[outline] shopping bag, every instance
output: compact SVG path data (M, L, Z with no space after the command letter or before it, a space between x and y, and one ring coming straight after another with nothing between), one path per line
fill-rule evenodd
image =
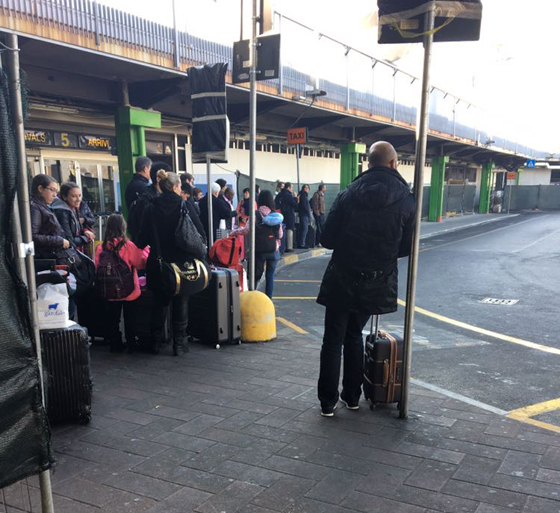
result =
M69 302L67 285L65 283L57 284L46 283L41 285L37 289L37 308L39 329L49 329L66 328L69 324Z

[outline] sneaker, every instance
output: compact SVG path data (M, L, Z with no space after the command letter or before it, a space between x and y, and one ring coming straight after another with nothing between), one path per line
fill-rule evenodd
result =
M340 400L344 405L345 405L347 409L352 410L359 410L359 404L356 402L357 403L347 402L341 395Z
M326 417L332 417L334 416L334 412L336 408L336 404L335 406L329 407L321 407L321 416Z

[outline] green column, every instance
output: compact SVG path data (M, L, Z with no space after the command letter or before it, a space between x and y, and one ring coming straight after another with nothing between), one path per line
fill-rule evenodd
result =
M443 198L445 179L445 173L446 165L449 161L449 156L437 156L432 158L432 168L430 188L430 192L429 215L428 220L432 222L442 222L443 206Z
M492 182L492 172L494 165L492 162L490 162L483 165L482 170L481 181L480 194L479 209L479 213L484 214L489 213L490 205L490 201Z
M127 211L125 199L125 194L126 188L132 177L135 172L134 164L138 157L146 154L145 128L161 128L161 112L149 111L128 107L122 107L118 109L115 118L115 125L117 144L119 171L119 177L121 201L123 215L127 216Z
M360 155L366 153L366 148L365 144L350 142L341 145L340 164L340 186L341 190L348 186L358 174L359 170Z

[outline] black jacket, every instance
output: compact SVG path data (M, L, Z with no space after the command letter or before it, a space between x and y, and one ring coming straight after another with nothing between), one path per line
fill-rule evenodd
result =
M299 195L298 212L300 217L311 217L312 213L310 204L307 192L303 191Z
M207 241L207 236L201 221L199 212L191 196L185 203L190 217L194 224L198 232L202 237L204 241Z
M142 219L142 225L137 245L141 248L150 245L151 247L149 259L151 260L157 257L156 245L154 235L154 228L157 232L161 255L164 261L171 263L184 262L190 257L187 253L178 248L175 242L175 231L178 225L183 205L183 199L174 192L164 191L161 195L157 196L146 208L145 214Z
M132 178L126 189L125 198L127 209L131 207L129 206L144 193L147 189L150 181L143 176L137 173L135 173Z
M95 217L90 208L86 200L82 200L79 211L79 217L83 217L84 221L83 226L92 230L94 230L95 226Z
M276 197L275 202L277 207L281 212L284 218L284 222L286 229L293 230L295 227L295 212L298 208L298 204L297 199L293 196L292 192L284 188Z
M397 171L386 167L371 168L355 179L346 189L339 193L329 213L322 232L321 245L334 251L323 278L317 302L330 308L335 308L340 311L379 314L397 311L398 275L398 258L409 255L411 246L414 223L415 202L407 184Z
M212 213L213 223L214 241L216 238L216 232L219 227L220 220L225 219L223 220L231 219L232 215L232 211L228 203L223 199L212 196ZM200 214L200 218L206 234L209 234L208 223L208 193L199 201Z
M64 237L70 241L71 245L77 248L81 248L89 243L88 237L84 235L84 229L79 221L77 210L71 208L68 204L59 198L56 198L51 206L52 211L54 212L61 226Z
M32 238L34 243L36 258L43 259L53 258L53 252L59 250L63 249L63 244L64 238L61 227L54 213L44 201L42 198L32 197L30 205L32 233Z

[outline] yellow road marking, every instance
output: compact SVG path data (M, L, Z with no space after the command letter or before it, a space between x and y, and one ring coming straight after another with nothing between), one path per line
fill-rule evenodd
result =
M438 320L445 323L449 324L484 335L512 343L556 355L560 355L560 349L539 344L489 330L472 325L443 316L429 311L419 307L415 307L415 311L421 314ZM406 305L405 301L399 299L398 302L402 307Z
M296 325L285 319L281 317L277 317L278 321L292 329L298 333L303 334L309 334L308 332Z
M527 417L517 417L508 413L507 417L511 418L520 422L536 426L546 430L552 431L560 434L560 427L555 425L543 422Z
M285 264L291 264L297 262L299 259L298 255L288 255L283 257L284 263Z
M560 409L560 398L532 405L509 412L508 416L515 416L515 418L524 417L531 417L545 413L551 412Z
M272 298L275 300L281 299L284 300L309 300L313 299L313 300L317 298L317 296L298 297L286 296L276 296Z
M321 283L321 280L299 280L293 279L295 280L287 279L275 279L276 284L277 283L279 282L288 283Z

